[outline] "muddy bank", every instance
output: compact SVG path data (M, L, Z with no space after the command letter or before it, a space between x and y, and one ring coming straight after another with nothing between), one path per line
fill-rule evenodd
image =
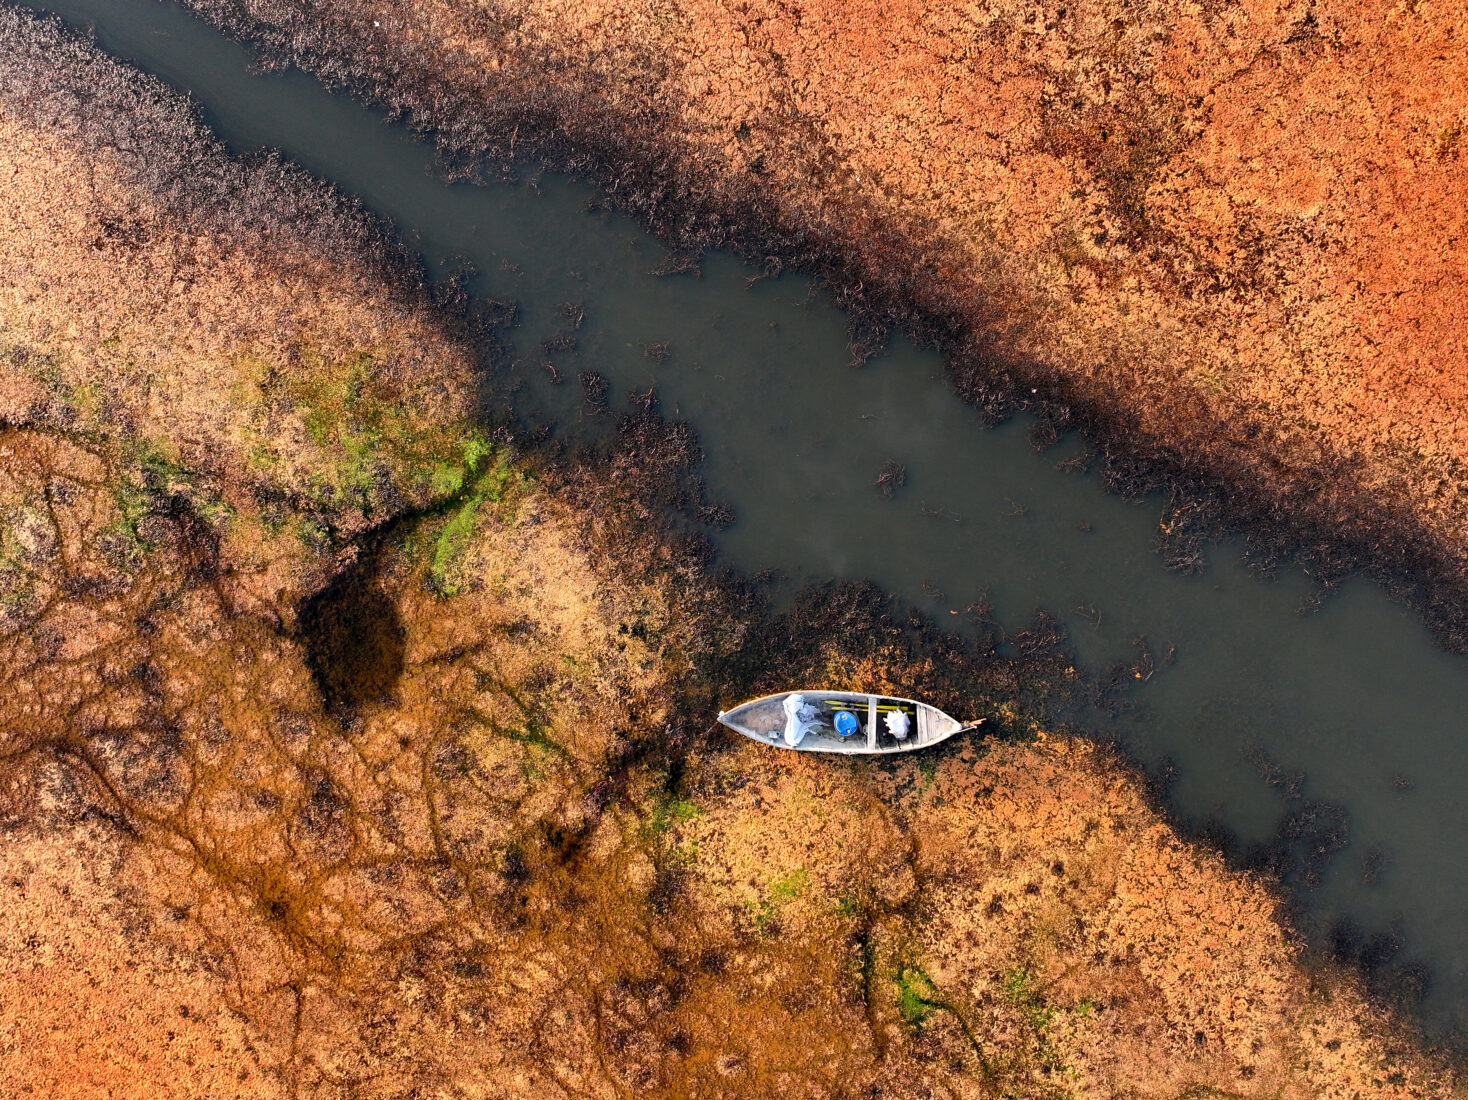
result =
M1053 430L1082 425L1106 448L1118 488L1176 488L1158 538L1182 568L1196 560L1195 540L1224 526L1249 529L1261 557L1304 551L1324 585L1363 565L1422 607L1448 644L1464 649L1465 445L1461 419L1464 188L1458 139L1465 113L1460 17L1447 5L1257 5L1226 12L1167 4L1000 5L956 13L913 4L655 5L634 11L619 6L502 4L488 10L450 0L388 6L360 0L303 6L287 0L196 0L193 6L286 58L404 111L465 159L535 154L602 180L611 196L689 256L711 243L826 274L859 316L851 342L858 361L894 323L942 347L958 389L995 416L1028 406Z
M97 1087L342 1097L491 1092L522 1096L649 1095L1264 1096L1451 1095L1455 1080L1409 1047L1342 972L1306 969L1266 887L1176 838L1146 802L1135 776L1098 748L1038 728L1034 695L1085 690L1044 622L1018 637L963 641L889 614L864 590L821 590L776 617L730 580L711 577L700 540L668 529L669 507L698 510L691 433L649 415L625 419L619 445L594 461L560 462L515 451L474 415L471 345L371 226L319 185L276 165L232 163L189 118L185 101L47 27L0 10L1 243L22 260L0 276L4 409L0 448L0 812L6 888L25 895L0 933L7 1064L14 1081L51 1088L61 1034ZM707 725L722 698L795 679L917 693L988 717L995 736L890 766L803 759L730 742ZM158 165L173 165L207 217L158 197Z

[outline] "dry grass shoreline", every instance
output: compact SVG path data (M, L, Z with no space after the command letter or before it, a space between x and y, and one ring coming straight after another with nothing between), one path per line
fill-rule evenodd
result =
M940 346L960 393L997 416L1022 406L1041 416L1040 438L1079 424L1106 450L1108 476L1122 490L1173 489L1158 541L1184 567L1204 535L1243 528L1264 560L1303 553L1325 584L1362 567L1414 602L1450 648L1468 648L1468 517L1459 385L1465 371L1459 132L1467 109L1451 75L1464 67L1448 4L1252 4L1225 12L1212 6L1000 3L959 10L908 2L745 4L700 0L637 6L424 0L407 6L352 0L304 6L291 0L195 0L191 5L272 53L407 113L465 161L530 152L602 180L615 200L685 251L720 245L823 273L858 314L857 352L892 322ZM1423 82L1394 64L1400 56L1440 75Z
M388 243L301 174L231 162L193 121L183 99L34 19L0 8L0 252L23 260L0 273L0 891L0 1086L11 1094L348 1097L852 1096L1449 1097L1463 1090L1338 968L1307 969L1266 885L1173 834L1132 772L1093 744L1040 730L1022 705L1029 692L1075 690L1079 678L1042 625L1013 641L1012 659L882 615L865 592L815 592L793 617L776 618L708 576L697 542L671 538L665 521L694 449L686 430L636 417L597 467L541 467L487 436L468 401L476 363L463 333L391 264ZM795 678L970 700L1007 735L892 765L802 758L702 735L718 690ZM208 221L157 204L148 171L179 164ZM59 173L88 187L49 187Z

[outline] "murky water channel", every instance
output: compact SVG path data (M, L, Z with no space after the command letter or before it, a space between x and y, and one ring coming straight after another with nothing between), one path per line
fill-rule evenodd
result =
M727 254L706 256L697 274L653 275L665 258L657 243L624 218L585 211L595 192L584 183L527 171L519 184L446 184L430 149L402 128L300 73L258 74L247 52L174 6L151 0L51 0L35 6L94 29L100 45L192 94L209 124L237 151L273 146L391 219L435 271L470 261L472 292L520 304L511 366L496 383L522 418L553 420L564 433L603 430L582 400L577 371L592 369L608 377L614 408L632 391L656 387L664 413L691 421L705 446L710 495L731 504L738 521L716 538L723 559L745 570L776 569L794 580L867 577L956 626L965 607L987 593L1001 622L1016 629L1042 606L1066 621L1081 659L1096 666L1136 659L1136 638L1175 660L1135 685L1124 713L1103 719L1141 761L1175 767L1171 803L1184 820L1218 820L1244 844L1269 842L1292 819L1298 832L1344 831L1345 843L1321 866L1318 885L1295 884L1307 927L1320 943L1343 921L1374 937L1367 954L1387 971L1421 963L1432 978L1420 1011L1434 1032L1455 1031L1468 1017L1468 815L1459 787L1468 770L1468 660L1438 652L1417 618L1365 581L1351 581L1317 613L1299 613L1313 586L1299 569L1264 582L1238 563L1239 545L1213 544L1202 576L1171 575L1152 549L1160 502L1129 503L1104 493L1096 477L1058 468L1084 449L1074 438L1039 456L1029 447L1023 421L990 430L945 387L939 360L900 341L859 370L849 367L844 317L795 275L749 283L755 272ZM872 484L887 461L904 465L907 482L888 500Z

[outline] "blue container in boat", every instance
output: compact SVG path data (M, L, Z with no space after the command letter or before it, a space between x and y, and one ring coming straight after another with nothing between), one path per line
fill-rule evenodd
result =
M858 721L854 714L846 710L840 710L835 713L834 718L835 731L843 738L850 737L857 732L859 725Z

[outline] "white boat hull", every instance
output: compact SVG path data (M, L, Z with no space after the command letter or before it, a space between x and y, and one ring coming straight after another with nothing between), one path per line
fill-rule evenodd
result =
M877 754L907 752L937 744L968 727L933 706L915 700L861 693L812 689L799 692L807 704L814 704L820 712L796 745L789 745L784 737L787 721L784 701L795 692L785 692L752 700L719 715L719 721L730 729L763 744L805 752L827 752L841 754ZM845 738L836 731L835 715L843 709L856 717L857 731ZM902 721L888 722L887 717L898 710L907 716L907 737L897 737L891 731L892 725L901 726Z

